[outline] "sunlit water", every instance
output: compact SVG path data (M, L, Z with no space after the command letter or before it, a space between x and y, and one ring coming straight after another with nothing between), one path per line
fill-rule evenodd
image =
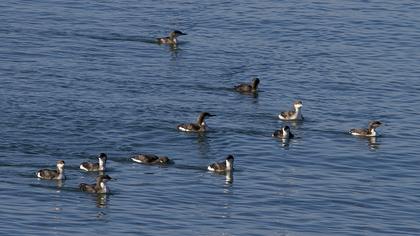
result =
M420 70L420 4L416 1L213 1L205 3L194 1L18 1L2 0L0 4L0 199L0 235L75 235L79 234L114 235L128 234L139 235L415 235L420 233L420 150L419 146ZM107 174L116 179L108 183L112 194L103 197L78 191L79 182L93 183L97 174L80 172L78 165L84 161L94 161L99 152L106 152L109 158ZM272 138L270 133L286 124L276 118L279 112L290 109L295 99L303 100L304 123L288 123L296 137L288 143ZM202 135L180 133L174 128L179 123L194 121L200 111L208 111L217 115L208 119L209 132ZM39 168L53 168L58 159L65 159L67 180L62 183L38 180L34 174ZM134 163L128 158L135 153L153 153L173 157L175 164L167 167L147 166ZM226 181L226 176L209 173L205 166L228 155L235 154L235 170L232 181ZM352 137L347 132L350 128L363 127L372 119L382 120L381 136L375 140ZM155 37L167 35L173 28L187 32L177 49L152 43ZM259 96L237 94L231 88L237 83L250 81L255 75L261 79Z

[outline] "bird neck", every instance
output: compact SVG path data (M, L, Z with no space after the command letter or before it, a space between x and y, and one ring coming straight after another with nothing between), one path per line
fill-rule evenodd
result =
M295 107L296 116L299 117L301 116L301 111L302 107Z
M233 168L233 163L230 161L226 160L226 170L232 170Z
M101 179L99 180L98 180L96 184L96 188L99 194L100 193L106 193L108 190L106 183Z
M205 121L205 117L200 115L197 120L197 124L201 126L205 126L206 125Z
M64 172L64 167L62 166L57 166L57 171L59 174L63 174Z
M102 160L104 159L99 158L99 168L100 170L104 170L105 169L106 161Z
M258 86L258 82L254 81L252 84L252 89L255 90L256 90Z
M376 135L376 131L375 128L371 127L369 127L368 132L370 135L375 136Z
M283 137L284 138L288 138L289 136L289 132L284 129L282 129Z

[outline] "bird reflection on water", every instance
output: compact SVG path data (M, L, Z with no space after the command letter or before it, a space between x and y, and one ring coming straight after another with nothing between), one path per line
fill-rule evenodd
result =
M368 145L369 150L374 151L379 149L380 147L380 143L378 141L378 137L371 137L357 136L357 138L359 141L364 143L367 142L367 147Z
M205 157L210 151L210 144L207 136L206 133L197 133L197 138L198 150L201 156Z
M288 138L282 138L277 140L279 141L279 142L283 148L287 150L288 148L289 150L290 139Z
M225 181L226 187L230 187L233 183L234 178L233 175L233 170L231 171L214 172L211 172L215 175L223 176L225 177Z
M65 180L60 180L62 179L58 180L55 180L57 188L62 188L64 185Z
M226 184L233 184L233 171L227 171L225 174L225 180Z
M109 202L108 195L106 194L97 194L97 195L92 197L96 198L96 206L99 208L105 208L107 206L108 200Z
M375 150L379 149L380 145L381 144L377 142L377 140L378 142L377 137L370 137L366 138L368 139L368 146L370 150Z

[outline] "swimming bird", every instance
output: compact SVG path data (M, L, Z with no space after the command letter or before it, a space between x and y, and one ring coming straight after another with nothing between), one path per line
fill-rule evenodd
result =
M260 81L259 78L254 78L253 80L252 78L251 84L241 84L234 86L235 91L244 93L257 92L257 89Z
M207 130L207 126L205 122L205 118L207 117L216 116L206 112L201 112L197 119L196 123L191 123L181 124L177 126L177 128L179 131L190 132L203 132Z
M57 166L56 170L44 169L38 170L36 174L37 177L43 179L52 179L61 180L65 179L64 172L64 166L65 162L62 160L58 160L56 166Z
M272 137L276 137L284 139L294 138L294 136L291 132L289 126L285 126L280 129L275 131L272 135Z
M141 154L137 155L130 158L135 162L145 164L162 164L160 165L170 164L174 162L167 157L165 156L159 156L152 154Z
M156 38L158 39L156 39L159 44L163 44L176 45L178 43L177 38L179 36L183 35L187 35L187 34L177 30L173 31L172 31L168 37Z
M84 162L80 164L80 169L87 171L104 171L105 169L107 159L107 155L104 153L100 153L100 154L98 157L99 163Z
M282 112L279 114L279 118L282 120L301 120L305 119L303 118L301 109L303 104L302 105L302 101L298 101L300 100L296 101L295 101L293 105L295 110L294 111L290 111Z
M113 179L108 175L101 175L96 178L96 184L90 184L82 183L79 185L79 189L82 191L92 193L107 193L110 191L106 184L107 181Z
M233 155L228 155L225 160L226 161L221 162L217 162L210 165L209 165L207 169L210 171L218 172L222 172L231 171L233 170L233 165L234 159Z
M376 133L376 128L377 128L383 124L379 121L375 120L376 121L370 121L368 125L368 128L365 129L361 128L355 128L350 130L349 133L356 136L373 137L379 136L378 135L377 131Z

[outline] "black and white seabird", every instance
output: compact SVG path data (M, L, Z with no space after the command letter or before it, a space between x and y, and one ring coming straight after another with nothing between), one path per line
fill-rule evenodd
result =
M233 169L233 165L234 159L233 155L228 155L225 160L226 161L221 162L217 162L210 165L207 168L209 171L220 172L232 171Z
M161 164L159 165L171 164L174 162L167 157L165 156L159 156L152 154L140 154L132 157L131 158L133 161L138 163L145 164Z
M290 111L282 112L279 114L279 118L282 120L301 120L305 119L303 118L301 109L302 107L302 101L295 101L293 105L295 110L294 111Z
M187 34L182 32L178 30L174 30L176 31L172 31L168 37L156 38L158 39L156 39L159 44L163 44L176 45L178 42L177 37L183 35L187 35Z
M105 169L107 159L107 155L104 153L100 153L100 154L98 157L99 163L84 162L80 164L80 169L87 171L104 171Z
M376 129L377 128L383 124L379 121L375 120L376 121L370 121L368 125L368 128L365 129L361 128L355 128L350 130L349 133L356 136L370 137L374 137L378 136L378 132L377 134Z
M207 127L206 123L205 122L205 118L207 117L216 116L206 112L202 112L198 117L196 123L192 123L182 124L178 125L177 128L179 131L190 132L202 132L206 131Z
M272 135L272 137L276 137L284 139L294 138L294 136L291 132L289 126L285 126L280 129L275 131Z
M243 93L249 93L253 92L253 93L257 92L258 86L260 81L259 78L254 78L251 82L251 84L241 84L234 86L235 91Z
M61 180L65 179L64 172L64 166L65 162L62 160L58 160L56 166L56 170L44 169L37 171L36 175L38 178L45 179L52 179Z
M96 178L96 184L91 184L81 183L79 186L80 190L85 192L94 193L109 193L110 190L109 189L106 185L106 183L107 181L113 179L108 175L101 175Z

